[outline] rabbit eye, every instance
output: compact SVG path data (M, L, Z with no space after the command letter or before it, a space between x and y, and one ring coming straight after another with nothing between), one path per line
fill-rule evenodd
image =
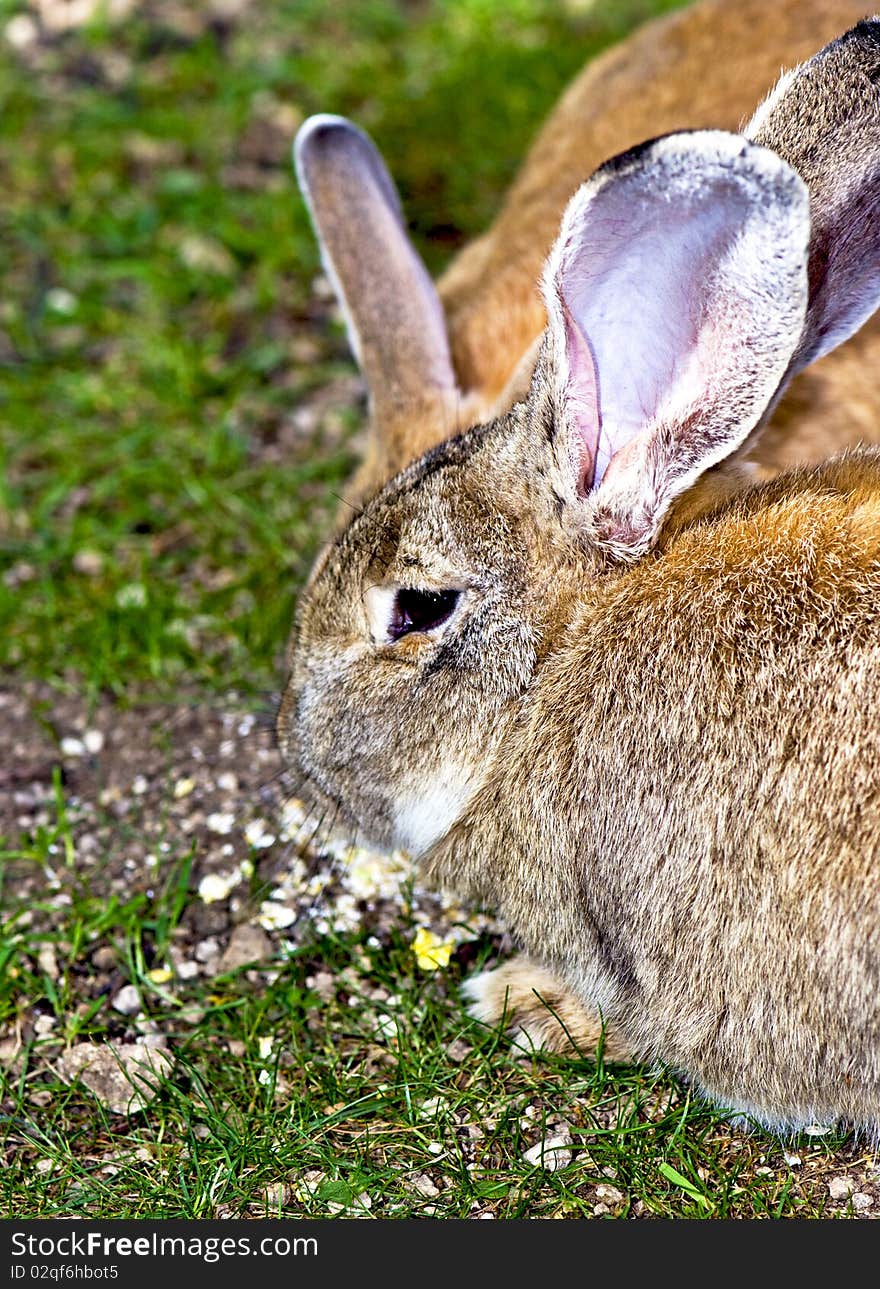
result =
M440 625L450 617L459 599L460 591L427 592L409 589L400 589L395 595L391 619L388 625L388 635L395 641L412 632L426 632Z

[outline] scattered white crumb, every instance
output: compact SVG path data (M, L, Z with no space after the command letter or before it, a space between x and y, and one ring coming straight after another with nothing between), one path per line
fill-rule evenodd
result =
M262 902L258 919L259 924L266 930L278 930L291 926L297 919L297 913L295 909L271 899Z
M206 821L206 825L209 830L221 835L226 835L231 832L235 824L235 816L230 812L216 812L207 816Z
M260 817L251 821L244 830L244 836L249 845L256 849L264 849L274 844L275 836L270 830L265 820Z
M200 881L198 891L200 898L207 904L225 900L240 880L240 873L237 869L230 872L209 874L205 875Z

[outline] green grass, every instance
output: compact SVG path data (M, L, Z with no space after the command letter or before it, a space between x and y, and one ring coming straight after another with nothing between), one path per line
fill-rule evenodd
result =
M55 1020L50 1032L27 1043L4 1087L6 1167L0 1171L1 1210L22 1217L60 1215L182 1217L285 1214L461 1217L488 1212L497 1217L593 1216L602 1186L614 1188L608 1214L708 1218L820 1215L822 1197L807 1202L797 1188L805 1172L823 1175L840 1139L803 1139L799 1172L779 1166L779 1146L759 1136L732 1135L718 1113L691 1100L662 1074L511 1052L506 1039L464 1018L453 997L462 969L426 974L415 968L405 921L386 944L323 935L269 969L240 971L172 991L151 981L149 967L162 961L187 894L188 857L179 855L154 897L104 905L83 888L74 866L64 866L65 828L62 821L29 847L33 862L53 862L60 874L55 889L20 921L12 900L0 941L4 975L0 1001L6 1015L37 1012ZM100 995L84 1005L79 977L96 945L114 946L122 973L141 993L146 1017L173 1041L175 1073L149 1108L126 1119L113 1115L81 1087L60 1081L44 1058L46 1044L118 1038L126 1025ZM553 1137L560 1119L569 1124L574 1159L556 1172L534 1168L521 1155L543 1137ZM66 908L64 925L52 936L28 932L31 919L56 914ZM54 943L60 970L55 981L33 965L46 942ZM318 971L335 976L331 998L313 986Z
M398 180L416 236L433 268L489 221L534 129L566 80L590 53L666 2L604 5L596 16L544 0L460 0L415 7L391 0L326 5L316 0L285 0L224 33L203 23L185 35L168 25L161 5L143 6L112 31L98 23L47 44L32 71L0 41L0 231L5 249L0 318L0 557L7 572L0 602L0 663L71 687L130 696L141 686L168 692L184 678L207 688L254 690L273 685L295 594L354 459L348 442L359 413L342 409L335 443L290 430L296 407L351 367L342 332L316 313L310 287L320 263L288 160L296 123L315 109L348 112L373 131Z
M454 957L447 971L423 972L412 956L413 925L405 912L388 937L315 935L268 966L248 967L199 982L168 981L161 975L193 890L191 851L167 854L155 889L105 898L99 868L79 871L65 794L57 780L54 819L0 859L53 874L39 899L6 885L0 944L0 1035L26 1035L11 1065L0 1062L0 1140L7 1165L0 1170L0 1211L22 1218L78 1214L98 1217L347 1216L674 1217L709 1219L829 1215L827 1178L870 1164L850 1150L840 1163L841 1137L805 1137L784 1146L761 1133L732 1132L720 1113L690 1096L661 1072L514 1051L507 1037L470 1021L457 1001L460 980L495 952L486 938ZM58 1075L58 1053L73 1044L131 1041L131 1022L112 1009L109 997L125 983L136 986L143 1006L136 1029L164 1034L175 1064L156 1099L138 1114L114 1114L80 1085ZM555 1172L535 1167L522 1156L542 1140L557 1137L560 1121L566 1125L573 1157ZM113 988L94 976L93 954L112 951ZM255 876L247 896L255 908L268 892ZM42 959L49 945L55 958L51 968Z
M584 59L675 0L639 0L591 5L536 0L338 0L285 0L248 10L241 24L206 23L198 5L168 7L155 0L114 29L99 21L18 53L0 38L0 673L10 686L31 678L93 701L110 694L118 703L190 693L220 704L230 690L254 696L279 684L279 658L297 592L355 459L362 414L350 391L352 367L341 328L311 291L319 257L287 155L296 123L314 110L348 113L373 133L399 184L415 238L433 271L490 220L536 126ZM385 941L319 935L272 966L166 988L149 974L164 962L185 909L196 899L193 850L169 854L157 889L107 898L95 869L79 874L60 778L53 823L7 841L1 858L0 1035L30 1034L13 1064L2 1066L1 1211L19 1216L201 1217L227 1213L357 1213L363 1200L377 1216L593 1216L602 1184L620 1191L606 1213L697 1217L821 1215L838 1139L803 1139L799 1173L782 1162L779 1143L736 1133L662 1074L511 1054L506 1040L468 1021L456 994L470 961L425 976L414 963L406 917ZM45 1052L74 1041L116 1039L126 1025L89 981L95 950L113 949L115 980L137 986L148 1018L174 1042L175 1073L148 1108L126 1119L58 1077ZM570 1166L551 1173L521 1158L555 1120L568 1122L576 1151ZM22 896L22 874L50 870L38 899ZM313 982L320 971L334 976L333 997L320 996ZM48 945L55 951L57 975L39 966ZM2 26L23 7L0 2Z

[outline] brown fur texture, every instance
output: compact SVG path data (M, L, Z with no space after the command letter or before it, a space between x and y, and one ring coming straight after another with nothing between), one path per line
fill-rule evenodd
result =
M864 448L757 483L742 465L712 470L677 500L649 550L627 563L599 524L605 485L579 490L579 425L560 392L565 354L551 323L540 347L528 397L500 416L436 446L373 494L321 556L299 605L278 729L282 752L315 803L331 805L376 843L409 846L429 880L498 909L529 958L475 979L468 986L475 1016L560 1049L604 1043L609 1056L662 1062L727 1108L785 1133L818 1121L852 1125L880 1140L880 835L880 449ZM843 101L874 74L880 27L868 23L837 43ZM779 360L795 360L827 316L804 252L800 307L811 285L802 338L780 340ZM689 464L709 461L727 426L724 391L715 389L697 439L685 444ZM600 192L620 174L648 175L673 142L605 166L589 191ZM636 471L636 496L675 473L675 425L662 426L670 455ZM877 141L871 135L861 193L875 219ZM764 174L764 151L744 146L732 166ZM697 160L712 155L716 140L696 137L679 145ZM864 266L847 252L842 291ZM713 282L723 247L705 271Z
M707 0L650 23L591 63L570 86L542 128L491 229L461 252L438 282L460 388L479 392L487 407L497 406L518 364L547 324L543 303L535 288L566 204L575 190L605 159L649 138L681 129L740 129L778 80L781 70L802 62L869 12L859 0ZM820 461L842 447L880 439L880 390L872 374L880 364L880 321L874 320L843 348L802 374L789 390L766 429L740 454L769 475L794 464ZM439 441L443 434L420 429L410 444L413 457Z
M723 1104L781 1130L837 1119L876 1132L880 1116L880 765L876 755L880 657L880 454L867 451L760 486L672 537L663 550L626 569L605 567L595 551L579 548L549 506L537 510L526 480L548 470L534 426L507 420L438 448L366 507L333 549L301 612L299 641L279 723L281 747L321 803L331 801L378 843L400 841L402 804L422 792L442 818L421 859L429 879L498 909L525 950L560 981L550 1005L575 1014L578 1045L609 1023L615 1055L661 1060ZM377 575L411 581L415 560L425 577L470 588L452 634L408 636L406 653L371 643L364 618L363 593ZM508 1004L494 982L479 993L476 1014L563 1046L529 995L521 981Z

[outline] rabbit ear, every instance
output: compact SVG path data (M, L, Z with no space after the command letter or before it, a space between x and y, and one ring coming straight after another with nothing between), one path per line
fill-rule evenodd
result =
M803 183L783 160L735 135L710 131L669 135L608 161L576 194L567 209L545 273L544 293L549 319L547 348L561 489L596 537L622 558L632 558L652 545L671 501L709 467L730 454L759 422L785 373L802 333L807 296L806 250L809 233L808 199Z
M794 359L790 376L841 343L863 324L880 303L880 18L863 21L794 70L785 74L745 130L747 137L774 150L796 169L810 191L812 231L809 255L809 300L805 332Z
M429 274L407 237L397 191L370 137L343 117L319 115L308 118L297 134L294 151L296 171L321 247L322 259L345 316L350 344L367 382L375 433L381 438L390 466L399 468L409 460L404 431L408 423L438 416L447 426L458 398L442 308Z

